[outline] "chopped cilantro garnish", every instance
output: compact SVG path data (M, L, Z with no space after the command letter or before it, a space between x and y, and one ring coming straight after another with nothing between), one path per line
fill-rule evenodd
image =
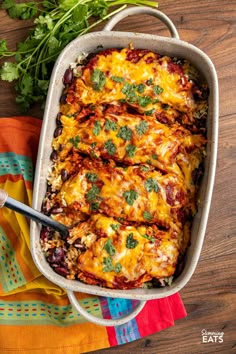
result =
M128 190L124 192L123 195L127 203L128 204L132 206L135 201L138 197L138 193L134 190Z
M157 154L153 153L152 155L152 159L157 160L158 156Z
M118 134L116 135L121 138L125 141L131 140L132 135L132 131L129 127L125 126L122 126L119 130Z
M90 209L91 211L95 211L99 209L99 203L97 202L94 202L90 203Z
M158 85L155 85L153 88L154 93L157 95L161 94L163 92L163 88Z
M98 195L100 191L98 187L97 187L94 183L92 187L87 193L87 199L89 202L92 201L97 198Z
M108 139L110 140L108 140L105 142L104 147L107 151L109 155L114 155L116 152L116 147L114 143L113 144L112 140Z
M140 167L142 171L148 171L151 169L147 166L143 165Z
M114 269L112 261L112 258L110 257L104 257L103 260L103 272L109 272L113 270Z
M103 86L105 85L106 81L106 77L104 73L100 70L96 68L95 68L92 73L91 78L91 82L92 80L94 90L99 91L100 91Z
M92 144L91 142L91 148L94 149L97 144L97 142L93 142Z
M74 137L68 140L70 141L68 142L73 143L71 144L75 147L78 147L78 143L80 142L80 138L78 135Z
M116 82L119 83L121 83L125 81L126 80L122 77L118 76L112 76L111 79Z
M133 238L133 233L131 233L127 236L126 243L126 248L132 249L136 247L138 243L138 241Z
M112 260L112 259L109 255L109 257L104 257L103 260L103 272L107 272L114 271L117 273L119 273L121 271L122 267L120 263L116 263L114 267Z
M138 84L136 87L137 92L139 93L143 93L145 90L146 86L145 85L141 83L142 84Z
M149 192L153 191L158 192L159 188L156 180L152 178L148 178L145 182L145 185L144 183L146 191Z
M141 107L145 107L151 103L152 102L152 98L148 96L137 96L138 103Z
M148 86L153 85L153 79L151 78L146 81L147 85L150 85Z
M143 121L140 122L135 128L136 130L139 135L143 135L148 129L148 124L147 122L143 120Z
M110 120L106 120L105 126L105 130L110 131L110 130L115 131L118 129L118 126L116 122Z
M97 180L97 174L91 172L87 172L89 173L86 173L86 178L91 182L96 182Z
M151 242L155 242L156 239L153 237L146 234L141 234L141 236L151 241Z
M135 85L133 84L131 84L127 82L125 82L123 87L121 91L122 93L126 95L126 98L129 102L134 103L136 101L137 97L135 91Z
M114 255L116 251L115 248L112 243L112 239L109 238L105 243L104 246L104 248L110 256L113 256Z
M147 111L144 111L144 114L148 116L152 116L155 111L155 108L153 108Z
M153 217L152 216L150 212L146 211L144 211L143 216L145 220L150 221L151 221Z
M126 146L126 151L129 157L134 157L136 149L137 149L137 147L133 145L130 144Z
M114 231L118 231L118 230L120 226L120 224L110 224L110 226L113 230Z
M95 121L93 129L93 133L96 137L97 136L99 135L101 130L101 126L100 121Z
M122 269L122 266L119 262L115 264L114 269L115 273L119 273Z

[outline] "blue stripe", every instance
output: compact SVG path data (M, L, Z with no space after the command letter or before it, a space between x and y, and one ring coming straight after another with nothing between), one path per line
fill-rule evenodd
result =
M141 338L136 320L134 319L123 325L117 326L115 328L116 337L118 344L122 344L133 341L137 339ZM132 311L133 307L133 303L132 300L107 298L108 305L109 307L110 313L113 319L116 319Z

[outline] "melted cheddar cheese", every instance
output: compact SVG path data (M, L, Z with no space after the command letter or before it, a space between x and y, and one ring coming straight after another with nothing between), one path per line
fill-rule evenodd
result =
M52 165L48 174L48 188L43 204L43 210L54 219L70 227L69 235L66 240L56 232L42 229L41 242L47 260L55 271L65 277L110 288L125 289L147 286L153 286L158 282L163 286L172 279L189 243L191 228L191 221L197 210L197 195L205 154L205 123L207 115L208 88L191 64L185 60L167 57L151 51L129 47L121 49L110 49L97 53L74 68L74 76L70 84L66 84L60 103L60 111L57 117L57 126L52 143Z
M92 243L87 249L78 259L78 278L93 284L97 282L99 284L104 284L110 288L119 287L123 289L136 287L153 278L164 278L174 274L179 252L179 240L181 236L180 231L177 238L177 232L172 230L166 231L161 231L157 227L143 226L122 226L113 218L100 215L91 216L89 223L86 223L86 232L84 232L84 225L82 224L76 229L77 237L81 235L85 238L87 233L89 239L92 234L96 235ZM111 227L117 225L117 230ZM102 233L102 237L98 235Z

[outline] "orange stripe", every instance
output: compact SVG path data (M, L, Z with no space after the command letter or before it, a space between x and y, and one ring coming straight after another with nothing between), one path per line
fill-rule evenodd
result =
M1 326L0 337L0 350L1 354L9 354L10 351L16 353L20 352L29 354L36 353L40 353L49 354L55 353L60 354L77 354L90 351L108 347L110 346L107 335L106 327L100 326L90 323L85 323L83 324L74 325L66 327L58 327L50 325L13 326L9 325Z
M23 180L23 176L19 174L20 175L13 175L8 174L0 176L0 184L4 184L7 180L12 182L15 183L21 180ZM24 179L24 183L27 189L31 190L33 189L33 185L32 182L25 180Z

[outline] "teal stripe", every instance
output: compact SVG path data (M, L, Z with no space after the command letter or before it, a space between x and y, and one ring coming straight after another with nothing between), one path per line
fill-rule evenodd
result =
M6 153L0 153L0 176L7 175L5 174L16 175L22 175L24 179L25 180L31 182L33 181L33 166L31 158L28 157L23 155L18 155L12 152L8 152Z
M6 235L4 231L0 225L0 282L2 286L4 292L11 291L25 284L26 280L16 259L16 255L13 247L12 246L11 242Z

